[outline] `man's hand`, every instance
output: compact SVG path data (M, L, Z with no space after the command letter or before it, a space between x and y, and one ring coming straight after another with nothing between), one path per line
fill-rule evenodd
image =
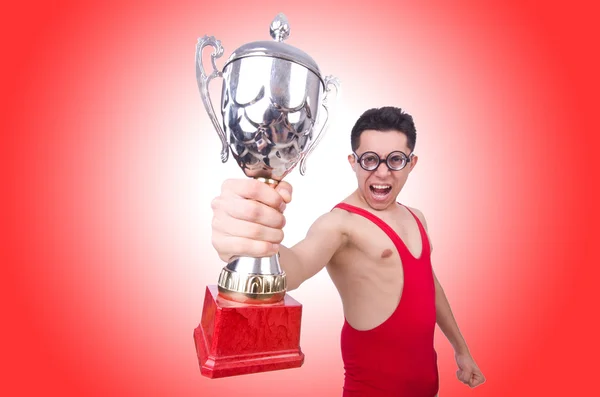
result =
M284 237L282 228L285 224L284 209L291 200L292 187L289 183L280 182L276 189L254 179L245 178L226 180L222 185L221 194L212 201L211 206L213 210L212 231L212 244L224 262L228 262L236 256L264 257L273 255L278 252L279 246Z
M479 386L485 382L485 378L481 371L476 364L472 357L468 354L457 354L455 357L458 367L457 374L457 378L462 382L472 388Z

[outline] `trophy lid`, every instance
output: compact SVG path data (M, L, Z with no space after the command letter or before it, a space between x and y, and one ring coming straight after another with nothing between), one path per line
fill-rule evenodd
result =
M282 42L289 37L290 31L290 27L287 18L283 13L279 13L272 22L270 26L270 31L271 37L276 41L258 41L245 44L240 47L233 52L225 63L224 68L229 64L237 60L245 57L258 56L272 57L284 59L301 65L307 68L313 72L323 81L318 65L310 56L303 51L297 48Z

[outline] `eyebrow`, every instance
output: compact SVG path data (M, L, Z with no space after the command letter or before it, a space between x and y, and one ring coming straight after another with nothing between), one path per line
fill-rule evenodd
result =
M389 152L384 156L382 156L379 152L372 150L367 150L361 153L361 155L369 152L377 154L380 158L385 158L389 156L391 154L395 152L401 152L408 156L404 150L396 149ZM355 152L355 154L356 154L358 155L359 154Z

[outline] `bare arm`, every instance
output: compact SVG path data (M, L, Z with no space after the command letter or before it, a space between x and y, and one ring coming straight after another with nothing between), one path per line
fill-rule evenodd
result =
M442 287L434 273L435 292L436 320L438 325L455 350L455 354L470 354L465 341L459 329L453 314L448 300ZM420 219L426 231L427 231L427 224L424 216L421 211L411 208ZM433 248L430 237L428 235L431 252Z
M435 274L433 273L435 288L436 322L446 337L453 347L458 368L456 375L460 381L471 387L476 387L486 382L485 377L473 359L466 343L459 329L450 307L449 303L444 291ZM420 219L427 232L427 225L423 214L416 209L415 212ZM430 238L430 245L433 250Z
M342 229L341 217L343 215L335 212L331 212L323 215L316 220L310 228L305 239L290 248L280 246L280 263L283 269L286 273L288 287L288 291L298 288L303 282L316 274L326 266L339 248L345 244L347 238Z
M334 211L324 214L314 222L307 234L306 238L291 248L280 246L284 236L283 229L286 221L283 213L287 204L291 202L292 186L283 181L274 189L261 182L250 179L226 180L222 186L221 194L213 200L212 243L222 261L229 262L235 256L265 257L279 253L281 267L285 272L289 291L295 289L303 282L317 273L326 266L337 250L344 244L346 239L343 229L343 219L345 213Z
M448 300L440 283L434 273L434 277L436 296L436 321L442 331L454 349L456 354L470 354L466 343L459 329L450 307Z

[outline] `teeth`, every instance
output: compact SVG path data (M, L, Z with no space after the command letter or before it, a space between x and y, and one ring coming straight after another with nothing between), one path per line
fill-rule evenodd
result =
M391 187L391 185L372 185L373 188L378 189L386 189Z

